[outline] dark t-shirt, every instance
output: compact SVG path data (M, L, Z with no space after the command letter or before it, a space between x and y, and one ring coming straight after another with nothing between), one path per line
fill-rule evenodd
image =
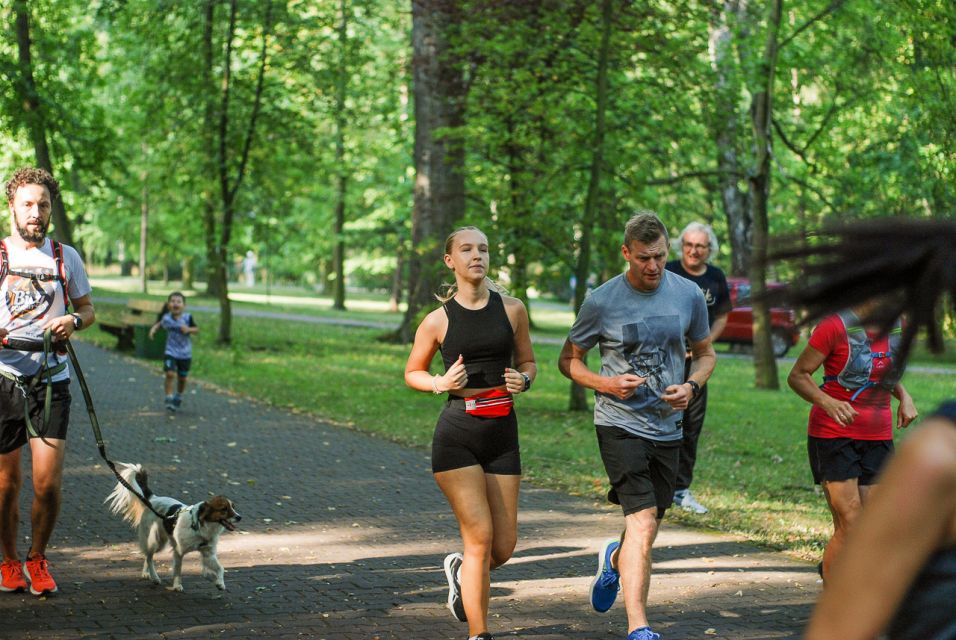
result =
M683 268L680 259L666 262L666 269L691 281L698 285L704 295L707 307L709 327L712 327L718 316L729 313L732 307L728 286L725 275L721 269L710 264L706 265L706 272L701 275L692 275Z

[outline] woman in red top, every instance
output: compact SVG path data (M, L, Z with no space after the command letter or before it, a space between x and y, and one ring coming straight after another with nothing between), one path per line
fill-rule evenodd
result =
M797 360L788 377L788 384L800 396L812 404L808 426L808 455L815 483L821 484L833 518L834 532L824 552L820 573L825 578L845 539L847 531L859 515L879 471L893 450L893 418L890 397L895 396L899 402L896 419L896 428L906 428L918 415L911 397L899 381L887 384L885 376L892 370L895 343L887 335L879 336L879 327L859 327L856 318L868 316L869 308L861 305L850 312L826 317L815 328L806 347ZM819 387L812 377L822 364L824 368L824 384Z

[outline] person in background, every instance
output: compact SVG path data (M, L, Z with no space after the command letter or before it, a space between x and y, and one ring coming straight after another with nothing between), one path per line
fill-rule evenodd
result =
M647 613L652 547L665 511L672 505L682 436L680 422L683 411L706 383L716 364L716 355L711 344L705 300L698 286L664 269L669 247L666 228L654 212L644 211L633 216L626 224L621 252L627 264L626 271L596 288L584 301L561 352L558 365L561 373L581 386L595 390L594 419L598 444L611 487L607 500L622 507L626 527L620 539L608 540L599 551L597 573L591 585L590 598L592 608L601 613L608 611L623 588L628 628L627 640L655 640L661 637L649 625ZM599 374L590 370L585 361L586 353L599 345L602 366ZM692 359L689 375L685 376L686 343L690 345Z
M690 222L677 239L682 258L667 262L666 269L696 283L703 292L707 309L711 344L715 342L724 330L731 307L730 293L725 274L721 269L709 263L712 256L718 253L717 238L710 226L699 222ZM707 408L708 386L704 384L699 394L695 395L684 412L682 423L683 433L675 491L673 500L675 505L698 514L708 513L708 509L699 503L690 490L697 457L698 442L701 434ZM685 362L685 377L689 375L689 369L692 361L689 350Z
M186 303L184 295L177 291L169 294L165 306L166 310L158 322L151 327L149 334L152 339L160 326L167 332L163 366L165 374L164 385L166 409L174 413L180 408L192 360L192 344L191 337L200 331L191 314L185 311Z
M828 575L826 585L813 612L804 636L808 640L871 640L883 632L888 640L943 640L956 638L956 487L956 401L945 402L904 439L880 476L880 487L869 498ZM774 261L793 260L801 279L788 290L774 295L806 309L809 322L846 308L873 303L862 322L880 327L881 333L890 333L900 315L905 315L896 366L903 366L917 332L926 330L931 352L944 349L941 312L945 303L950 314L956 313L956 270L951 251L956 244L956 221L889 218L830 228L810 240L798 238L793 247L776 252Z
M448 395L435 429L432 447L432 470L436 482L446 497L458 522L464 553L452 553L445 557L444 568L449 588L447 605L455 618L469 625L469 640L494 640L487 628L490 588L490 571L509 561L517 542L517 514L521 469L517 420L513 405L513 396L529 391L537 373L529 331L528 313L522 301L503 294L487 276L489 265L489 244L486 235L474 227L461 227L447 237L443 262L456 278L446 295L438 297L444 305L428 314L418 328L405 370L405 383L414 390ZM431 375L428 369L436 352L441 350L445 373Z
M877 475L894 450L891 395L898 400L896 428L906 428L917 416L917 410L910 395L899 380L904 369L898 355L902 328L897 324L888 335L880 335L879 327L863 324L861 319L869 316L875 303L869 302L824 318L815 328L807 345L793 366L787 382L798 395L812 405L808 423L808 454L814 482L822 487L834 523L834 532L825 549L819 571L825 580L834 559L839 553L849 529L858 517L876 483ZM819 386L812 376L822 366L824 370L823 384Z

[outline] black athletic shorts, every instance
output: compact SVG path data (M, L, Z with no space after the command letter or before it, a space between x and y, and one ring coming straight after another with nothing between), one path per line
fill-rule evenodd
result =
M849 438L821 438L808 436L808 456L815 485L826 481L841 481L857 478L860 485L869 485L876 483L876 477L894 450L893 440L861 440Z
M167 354L168 355L164 355L164 363L163 368L164 372L175 371L179 377L184 378L188 376L191 366L191 358L179 359L181 358L175 358Z
M657 517L662 518L666 510L672 503L676 482L681 441L656 441L638 436L621 428L595 425L600 452L611 486L608 496L610 502L621 506L625 516L652 507L657 507Z
M451 397L447 402L437 422L432 443L432 472L436 473L480 464L485 473L508 475L521 475L521 469L518 436L517 421L513 407L507 416L496 418L479 417L465 413L463 399Z
M28 435L24 413L24 402L27 402L33 427L41 437L65 440L69 424L71 397L68 380L53 383L49 419L49 424L44 428L44 404L46 389L46 383L38 384L26 399L13 381L5 377L0 377L0 454L10 453L26 444Z

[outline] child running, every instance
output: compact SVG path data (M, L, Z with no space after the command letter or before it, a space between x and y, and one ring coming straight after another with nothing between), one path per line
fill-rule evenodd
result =
M167 333L164 355L165 389L165 408L174 413L181 406L182 398L191 364L192 352L191 335L200 332L191 314L185 311L185 297L180 291L170 293L165 304L166 310L150 331L151 338L161 326Z

